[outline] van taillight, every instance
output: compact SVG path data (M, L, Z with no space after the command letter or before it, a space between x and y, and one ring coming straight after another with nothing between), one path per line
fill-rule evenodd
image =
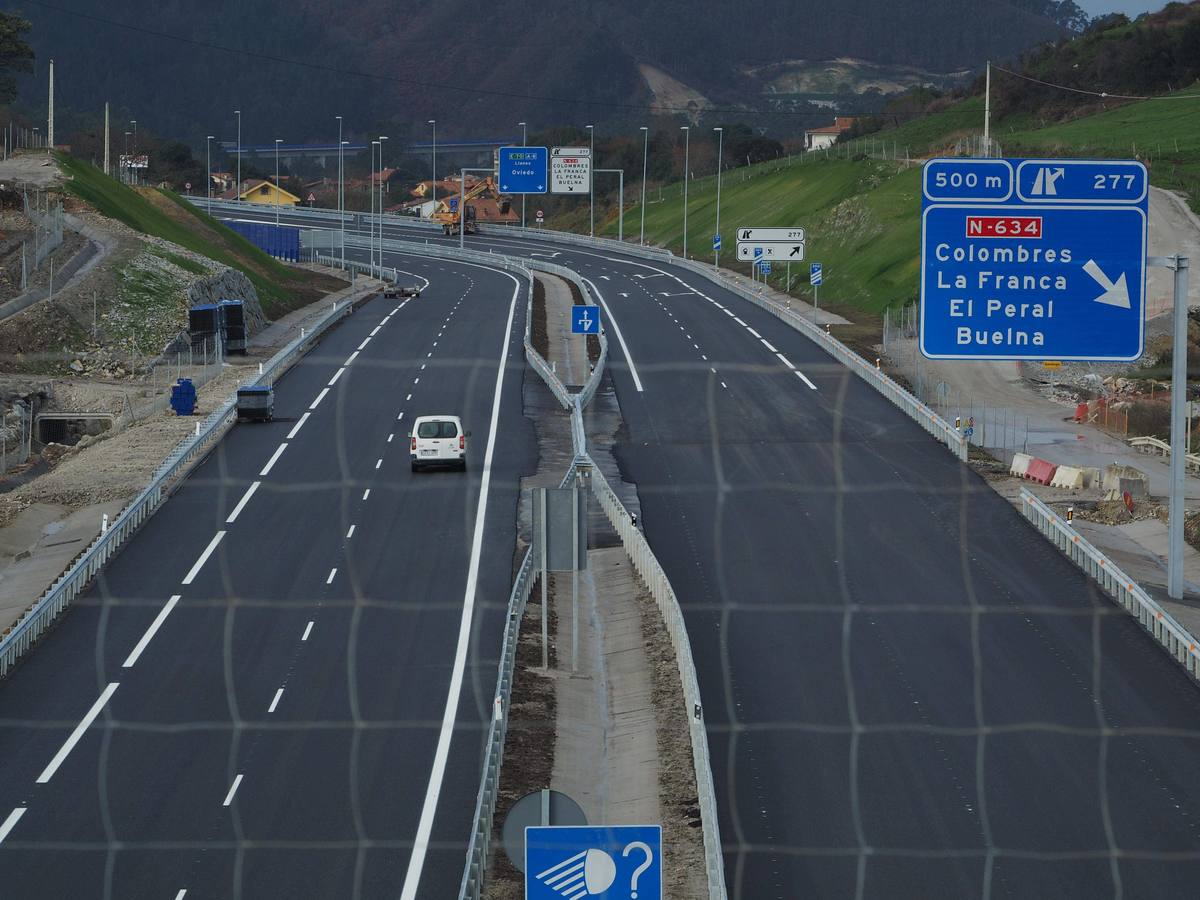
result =
M465 450L465 435L460 434L459 447L460 450Z
M411 439L411 450L415 452L417 449L417 440L414 434Z

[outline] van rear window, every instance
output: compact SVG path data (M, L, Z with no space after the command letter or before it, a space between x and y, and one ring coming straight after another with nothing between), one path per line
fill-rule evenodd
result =
M455 422L443 421L422 422L418 427L417 433L418 437L427 439L440 438L453 438L458 436L458 430Z

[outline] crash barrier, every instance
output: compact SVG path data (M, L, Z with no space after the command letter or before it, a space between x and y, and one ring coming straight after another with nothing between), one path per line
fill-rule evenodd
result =
M1053 479L1058 467L1049 461L1038 458L1033 458L1029 464L1026 478L1040 484L1048 486Z
M5 676L17 662L86 588L103 567L150 516L154 514L168 496L171 485L188 470L189 465L221 438L236 419L236 393L200 423L195 433L188 436L170 453L137 497L121 511L111 525L87 547L0 640L0 677ZM354 304L348 301L333 306L309 331L296 338L272 357L263 367L262 373L248 378L245 384L269 384L309 350L325 331L348 314Z
M532 289L527 294L525 339L526 357L564 407L570 409L575 461L561 483L565 487L579 472L585 479L620 536L627 555L647 585L662 616L676 654L684 695L690 711L689 726L703 836L708 900L726 900L723 861L711 767L695 668L681 609L664 572L645 539L588 454L581 410L597 391L607 357L607 339L601 334L602 354L581 393L571 395L529 341L532 318ZM536 547L527 551L510 595L492 718L485 747L482 774L459 900L480 900L494 825L517 646L521 622L533 583ZM428 247L400 241L384 241L385 250L476 262L526 273L532 279L531 268L566 276L578 284L585 298L592 296L570 270L549 263L519 261L503 255ZM356 263L347 265L355 270L394 280L395 270ZM332 256L314 255L313 260L330 265L340 265Z
M1085 488L1085 473L1081 468L1059 465L1056 470L1050 482L1050 486L1063 489L1078 490Z
M1110 464L1104 469L1102 488L1106 493L1120 497L1127 493L1134 499L1139 499L1148 495L1148 479L1145 473L1133 467L1119 464Z
M1017 477L1025 478L1028 473L1029 466L1033 459L1029 454L1021 453L1015 453L1010 466L1010 474Z
M1169 458L1171 454L1170 443L1154 437L1135 437L1126 439L1129 444L1140 452L1151 454L1156 454ZM1195 472L1200 472L1200 455L1188 452L1185 456L1185 469Z
M1192 635L1172 618L1146 591L1082 536L1062 517L1024 488L1021 492L1022 510L1027 519L1072 561L1090 576L1145 628L1173 659L1181 665L1193 679L1200 681L1200 646Z

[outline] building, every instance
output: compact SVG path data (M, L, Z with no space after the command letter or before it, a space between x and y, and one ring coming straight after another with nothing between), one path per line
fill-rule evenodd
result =
M226 200L240 200L252 203L265 205L296 206L301 203L301 199L295 195L269 181L258 179L252 179L244 182L241 192L234 189L224 192L219 199Z
M806 149L811 152L826 149L834 145L842 134L850 130L856 121L856 117L846 117L840 116L835 118L834 125L805 131L805 141Z
M232 173L224 172L212 172L211 177L213 191L219 194L232 190L235 184L235 177Z

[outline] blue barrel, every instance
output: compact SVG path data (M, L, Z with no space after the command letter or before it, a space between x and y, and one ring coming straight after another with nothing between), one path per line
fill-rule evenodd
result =
M180 378L172 388L170 403L171 408L175 411L178 416L189 416L194 414L197 396L195 387L191 379Z

